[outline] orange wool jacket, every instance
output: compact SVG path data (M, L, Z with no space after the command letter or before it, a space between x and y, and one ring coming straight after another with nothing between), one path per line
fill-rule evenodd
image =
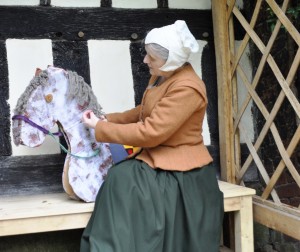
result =
M117 143L143 147L142 152L138 155L135 158L143 161L153 168L160 168L166 170L170 170L185 171L204 166L212 162L212 158L209 153L203 142L202 131L202 126L207 103L206 91L204 83L197 75L190 64L188 64L176 72L169 78L158 86L151 87L157 77L153 75L149 81L149 85L144 94L141 105L122 113L112 113L106 115L108 122L98 121L95 130L96 141L102 142Z

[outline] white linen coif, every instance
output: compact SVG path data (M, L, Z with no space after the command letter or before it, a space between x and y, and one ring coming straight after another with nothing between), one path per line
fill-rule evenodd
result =
M180 67L187 62L191 54L191 53L195 53L199 50L199 46L195 38L190 31L187 26L185 21L181 20L177 20L174 24L166 26L159 28L155 28L150 31L147 35L145 39L145 44L155 43L169 50L168 58L166 62L160 69L162 71L173 71Z

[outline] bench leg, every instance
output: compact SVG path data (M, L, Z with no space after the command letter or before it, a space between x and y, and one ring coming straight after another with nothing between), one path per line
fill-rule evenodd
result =
M250 196L246 197L241 197L240 200L241 207L239 211L234 212L235 238L235 251L238 252L253 252L254 250L253 229L253 219L252 202L252 198L253 197Z

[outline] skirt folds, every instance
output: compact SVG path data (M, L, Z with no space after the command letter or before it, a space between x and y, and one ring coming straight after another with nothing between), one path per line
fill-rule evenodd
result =
M204 252L218 252L219 248L223 217L223 195L218 186L215 168L211 165L185 172L175 171L167 171L152 168L142 161L131 159L122 162L112 167L97 196L93 213L83 233L81 241L81 252Z

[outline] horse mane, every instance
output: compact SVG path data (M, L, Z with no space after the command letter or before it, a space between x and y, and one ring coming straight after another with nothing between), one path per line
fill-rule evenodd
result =
M47 85L48 74L45 70L43 71L41 71L39 75L34 76L34 77L30 82L30 83L26 88L22 95L19 98L17 102L17 104L14 110L14 114L22 114L24 111L26 107L28 101L32 92L39 86L43 86Z
M69 82L67 94L67 99L71 99L75 98L79 105L83 106L87 108L92 109L96 116L100 116L104 114L102 111L102 108L98 102L96 97L93 92L92 88L85 82L83 77L78 75L76 72L68 71L67 70L68 74Z
M96 116L100 116L103 115L102 108L98 102L96 97L93 92L92 88L84 81L83 77L79 76L76 72L68 71L68 75L69 83L67 93L67 99L75 99L80 105L93 110ZM48 85L48 75L47 70L43 70L36 76L31 80L29 85L26 88L22 96L18 99L17 104L14 110L14 114L22 114L25 109L30 96L33 91L39 86L44 86Z

